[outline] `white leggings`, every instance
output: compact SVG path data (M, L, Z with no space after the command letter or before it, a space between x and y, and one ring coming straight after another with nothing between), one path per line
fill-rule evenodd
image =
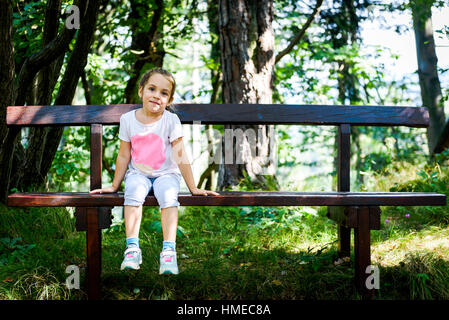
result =
M149 178L135 170L130 170L126 173L125 180L125 198L124 205L139 206L143 204L146 197L152 189L160 207L161 208L176 207L180 205L178 201L178 195L180 188L180 175L172 173L167 174L154 178Z

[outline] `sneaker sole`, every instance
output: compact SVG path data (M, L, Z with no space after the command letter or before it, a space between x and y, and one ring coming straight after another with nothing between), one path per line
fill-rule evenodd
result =
M175 275L179 274L179 271L166 270L162 271L160 269L159 274L162 275Z
M131 266L124 266L126 267L121 267L121 270L139 270L140 268L141 267L136 267L138 268Z
M173 273L170 271L166 271L162 273L159 274L162 275L178 275L178 273Z
M120 270L139 270L140 268L140 264L142 264L142 260L140 260L138 265L134 264L123 265L122 263Z

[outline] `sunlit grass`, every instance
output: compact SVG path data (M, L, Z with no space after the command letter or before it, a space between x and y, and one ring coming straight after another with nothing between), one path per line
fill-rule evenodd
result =
M140 235L143 263L139 272L119 271L125 244L124 224L119 221L103 232L102 285L104 299L318 299L323 300L360 299L353 282L353 256L350 263L336 264L337 242L337 225L327 218L325 207L187 207L181 208L177 242L178 262L181 273L175 277L158 276L159 256L162 245L159 213L156 208L145 208ZM64 208L36 208L16 209L0 206L0 236L2 243L0 254L0 299L8 300L19 299L85 299L85 244L85 232L75 232L73 215ZM372 263L379 267L381 284L376 296L381 299L449 299L449 216L447 207L383 207L380 230L371 231L372 249ZM437 192L447 192L442 186L448 178L448 165L440 166L441 172L431 179L430 175L435 166L429 165L420 169L429 173L429 177L419 173L420 167L398 163L396 168L373 176L373 184L385 191L391 188L414 189L436 188ZM81 290L67 290L65 268L71 264L79 266L81 273Z

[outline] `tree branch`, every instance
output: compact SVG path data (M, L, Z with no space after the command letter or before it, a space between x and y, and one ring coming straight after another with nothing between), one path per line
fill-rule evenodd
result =
M22 105L24 104L28 87L38 72L43 68L47 66L66 51L75 34L76 29L63 28L63 31L55 38L51 41L41 50L35 53L28 58L26 60L23 64L18 76L17 89L18 91L15 105ZM78 0L76 4L80 7L80 12L84 12L85 10L86 1L80 1Z
M87 58L94 36L96 24L99 5L99 0L90 0L88 3L88 10L86 10L86 14L83 18L74 48L66 67L64 75L61 81L58 93L55 99L55 105L66 104L71 104L77 84L83 72L87 62Z
M124 91L126 103L134 103L134 94L140 75L142 68L149 62L155 62L159 60L161 65L162 65L161 53L157 51L157 31L160 24L164 8L164 4L162 0L157 0L156 2L157 8L154 10L149 30L145 33L139 32L138 27L132 28L133 36L133 40L130 49L139 50L143 50L141 56L136 57L135 61L134 61L131 74ZM137 3L132 2L132 9L131 18L136 19L143 19L140 14L137 8L133 8Z
M323 0L317 0L317 2L313 11L304 25L297 35L294 37L286 48L276 55L275 60L275 64L277 63L295 47L303 37L306 31L314 19L316 15L320 12L322 3L323 3Z

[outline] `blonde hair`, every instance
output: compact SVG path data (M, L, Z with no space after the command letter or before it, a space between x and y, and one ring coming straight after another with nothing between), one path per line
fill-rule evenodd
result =
M169 100L173 102L174 95L176 87L176 82L172 74L168 71L164 69L160 68L155 68L146 72L142 77L139 84L139 89L144 88L147 82L151 77L152 75L156 74L160 74L166 78L172 85L172 88ZM168 111L172 105L172 103L171 103L165 107Z

